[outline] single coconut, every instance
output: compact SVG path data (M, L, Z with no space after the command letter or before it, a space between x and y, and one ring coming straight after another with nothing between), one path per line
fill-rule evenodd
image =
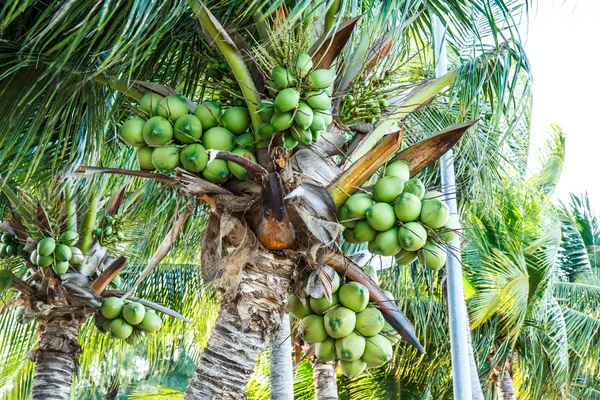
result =
M169 121L161 116L155 116L146 121L143 127L143 136L144 140L148 145L153 146L160 146L164 145L169 142L173 139L173 127Z
M410 223L403 224L398 231L398 242L403 249L410 251L417 251L423 247L427 239L427 233L424 227L418 222L408 222Z
M441 228L445 224L448 219L449 215L449 208L447 204L442 201L438 199L432 199L428 200L423 200L420 218L422 223L433 229Z
M335 345L335 339L329 337L323 341L316 344L315 347L315 355L317 359L322 362L327 362L335 360L336 356Z
M286 132L282 135L281 140L282 138L282 142L281 144L284 149L289 151L293 149L298 145L298 141L288 132Z
M234 149L235 145L235 137L233 133L226 129L221 127L214 127L205 132L202 138L202 143L206 149L212 149L224 151L230 151Z
M417 196L411 193L405 192L398 197L394 203L394 209L396 217L399 221L406 223L407 222L412 222L418 219L420 215L421 211L421 202Z
M221 121L222 121L224 128L236 135L240 135L246 131L250 125L251 121L249 112L247 108L235 106L228 109L223 113Z
M384 203L376 203L367 210L366 214L366 218L370 226L374 229L378 231L386 231L392 228L396 222L396 218L395 214L394 209L390 204Z
M56 243L54 239L49 237L47 237L40 240L37 245L37 251L39 255L46 256L50 256L54 251L56 247Z
M290 111L286 112L275 112L271 119L270 124L275 131L283 131L291 127L294 121L294 113Z
M324 317L318 315L312 314L303 318L299 326L298 331L302 339L306 342L312 344L324 341L328 337L324 325Z
M221 108L219 103L215 101L209 101L207 102L203 102L198 105L194 113L194 114L200 121L203 129L206 130L218 126L221 119Z
M287 88L280 91L276 97L273 103L276 111L281 112L286 112L294 110L298 106L300 98L300 93L293 88Z
M291 129L291 133L294 139L300 143L306 145L308 145L312 143L312 136L311 131L307 129L305 130L300 129L298 126L294 125Z
M355 226L353 230L354 237L361 243L368 242L375 239L378 233L379 232L371 227L367 221L363 220L364 221L358 221Z
M102 315L106 318L111 320L116 318L120 316L124 306L124 302L120 298L114 297L110 297L103 300L101 306L100 310Z
M331 98L325 91L321 90L319 91L309 92L305 94L305 101L312 109L317 110L328 110L332 107L332 103Z
M375 201L381 202L385 202L389 203L394 202L397 197L403 192L404 186L404 182L399 177L395 176L387 176L378 180L374 186L373 191L373 197Z
M391 360L393 353L393 349L389 340L385 337L381 335L376 335L366 339L366 344L362 359L370 368L376 368L385 364Z
M133 325L137 325L141 323L144 318L145 314L145 308L142 304L135 302L130 302L123 307L122 313L123 317L129 324Z
M365 218L368 209L372 207L374 203L370 195L366 193L356 193L351 196L347 200L344 205L348 211L348 217L352 219L361 219Z
M298 319L302 319L307 316L313 313L309 305L309 299L305 299L305 303L303 303L301 299L297 296L291 293L287 295L287 309L294 317Z
M280 90L291 87L296 85L296 79L294 75L289 71L282 67L277 67L273 68L271 76L272 82L275 90Z
M158 110L158 106L160 102L164 97L156 93L146 92L143 96L139 104L142 111L149 116L153 116L157 115Z
M153 333L159 330L162 325L162 320L156 313L150 312L145 312L144 318L139 325L144 332Z
M338 297L339 301L343 306L352 310L355 312L359 312L363 310L367 307L369 300L369 292L367 288L363 285L357 282L350 282L341 286L339 290Z
M253 152L255 151L255 138L253 134L249 132L246 132L236 137L235 142L236 147L240 147L250 151Z
M376 335L381 331L386 321L385 320L381 312L377 308L371 307L367 307L366 309L356 314L356 329L360 334L364 336L369 337Z
M409 265L413 262L418 258L418 252L416 251L410 251L403 249L400 252L395 255L395 259L397 264L402 265Z
M328 311L324 316L324 327L328 335L335 339L346 337L354 330L356 322L356 314L349 308L338 306ZM339 298L339 292L338 294L338 300Z
M422 252L419 254L419 258L422 264L427 268L431 270L436 271L442 268L446 261L447 257L447 250L443 247L437 244L431 242L427 242L423 248Z
M117 318L111 322L110 329L110 333L116 338L121 339L125 339L131 335L133 331L133 327L122 318Z
M177 119L174 125L174 135L176 139L180 142L185 144L194 143L198 142L202 134L203 130L202 125L200 121L195 115L190 114L186 114Z
M221 184L225 183L231 174L228 168L226 161L221 159L216 159L206 166L202 172L203 178L213 183Z
M450 215L445 224L441 229L440 237L443 241L447 243L451 242L455 239L460 235L462 231L462 227L457 217Z
M315 313L319 315L323 315L329 310L333 307L338 304L338 295L334 292L331 296L331 302L324 296L320 298L316 298L312 297L310 299L310 307Z
M425 192L425 193L422 199L422 201L435 199L443 201L445 200L445 198L444 194L439 191L433 190Z
M294 118L295 123L298 127L302 129L306 129L310 128L313 120L314 114L313 109L305 103L301 101L298 105Z
M353 378L358 376L362 374L365 370L367 365L362 359L360 359L353 361L340 361L339 364L340 369L345 376L349 378Z
M399 177L403 181L408 181L410 178L410 172L408 163L404 160L397 160L387 165L385 171L384 176L395 176Z
M309 128L313 131L322 131L326 127L324 118L323 117L320 113L317 112L313 114L313 120Z
M312 58L307 52L303 51L301 52L300 52L296 60L295 66L301 76L304 76L309 73L313 66L313 63Z
M365 350L366 344L365 338L361 336L354 332L352 332L347 336L342 338L336 339L335 344L336 354L339 359L345 361L354 361L360 359L363 354Z
M121 127L120 132L120 136L123 141L129 145L135 147L140 147L146 145L143 136L143 127L146 122L143 118L133 117L125 122Z
M264 123L260 125L259 126L257 132L259 137L262 139L268 139L272 137L275 131L274 130L273 126L269 123Z
M346 228L342 234L342 235L345 241L352 244L359 244L364 243L360 241L355 237L352 229Z
M174 146L166 146L164 147L155 148L152 154L152 163L155 168L160 172L165 173L169 173L175 170L179 166L180 160L179 148Z
M141 170L153 170L155 169L152 163L152 154L154 149L150 147L144 146L145 147L140 147L136 149L137 157L139 165Z
M323 89L329 86L335 81L336 75L332 70L324 69L317 69L309 74L309 80L312 86L317 88L321 88Z
M261 102L257 107L257 112L260 118L263 122L269 122L271 119L275 111L273 104L270 102Z
M248 171L243 167L238 164L231 161L227 161L227 166L231 173L238 179L244 181L248 179ZM237 148L232 151L232 153L251 160L255 162L257 161L253 153L248 150L241 148Z
M190 144L186 146L181 150L180 155L180 161L183 167L188 171L193 173L197 173L202 171L206 167L208 160L208 155L205 148L200 144L196 143L194 144Z
M169 95L161 100L158 105L157 114L162 117L166 118L174 122L179 118L184 115L188 114L188 107L187 102L183 96L179 95Z
M423 197L425 193L425 187L421 180L417 178L412 178L407 181L404 188L404 192L412 194L419 198L419 200L423 199Z
M398 242L398 235L399 227L393 227L386 231L378 233L375 239L375 248L373 254L377 254L385 256L391 256L396 254L402 249Z

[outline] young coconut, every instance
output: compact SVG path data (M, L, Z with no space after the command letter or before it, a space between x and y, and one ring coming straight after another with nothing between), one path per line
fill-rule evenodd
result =
M412 194L416 196L419 200L423 199L425 192L425 187L421 180L420 180L416 178L412 178L406 182L404 189L404 192Z
M422 201L435 199L443 201L445 200L445 198L444 194L438 191L434 190L430 191L425 192L424 197L423 195Z
M145 312L144 318L139 325L141 329L145 332L149 333L153 333L159 330L162 325L162 320L156 313L152 312Z
M123 307L122 313L123 317L128 323L132 325L136 325L140 324L143 320L145 316L145 312L146 312L145 308L142 304L135 302L130 302Z
M385 337L379 334L372 337L367 338L364 352L361 359L366 362L367 366L374 368L382 366L391 360L393 353L393 349L389 340Z
M103 300L100 310L102 315L106 318L110 320L114 319L120 316L124 306L124 302L120 299L116 297L110 297Z
M313 63L312 58L307 52L303 51L301 52L300 52L296 60L295 65L296 69L300 72L300 76L304 76L309 73L313 66Z
M272 81L274 85L274 89L280 90L291 87L296 85L296 79L294 75L286 69L282 67L278 66L273 68L271 76Z
M133 117L125 122L120 129L120 136L123 141L129 145L135 147L140 147L146 145L143 136L143 127L146 121L141 118L137 117Z
M287 296L287 308L291 315L298 319L302 319L307 316L313 313L310 307L309 302L309 298L305 299L306 304L302 302L300 298L293 294L289 293Z
M179 118L184 115L188 113L188 106L186 100L180 95L169 95L160 101L158 105L157 114L162 117L166 118L174 122Z
M13 276L10 270L6 269L0 269L0 294L4 293L7 290L12 286L13 278Z
M373 197L375 201L381 202L390 203L394 202L397 197L403 192L404 186L404 182L399 177L395 176L387 176L382 178L377 181L373 188Z
M163 147L155 148L152 154L152 163L155 168L160 172L165 173L169 173L175 170L179 166L180 160L179 148L174 146L165 146Z
M391 256L397 254L401 249L401 248L398 242L398 237L399 227L393 227L386 231L378 233L375 239L375 246L373 254L377 254L385 256Z
M206 166L202 172L203 178L213 183L220 184L225 183L230 176L230 172L227 165L227 161L220 159L216 159Z
M349 197L349 199L345 202L344 206L348 212L348 217L351 219L361 219L365 218L367 212L374 204L374 202L370 195L366 193L356 193Z
M397 160L387 165L385 171L384 176L395 176L399 177L403 181L408 181L410 178L410 172L408 163L404 160Z
M243 167L231 161L227 161L228 168L233 175L238 179L244 181L248 179L248 171ZM237 148L232 151L232 153L249 159L255 162L257 161L253 153L248 150L241 148Z
M236 147L244 148L245 149L250 151L254 153L255 151L255 138L253 134L249 132L246 132L236 137L235 142Z
M441 228L445 224L448 219L449 215L449 208L447 204L437 199L432 199L428 200L423 200L420 218L422 223L433 229Z
M308 129L311 125L314 117L314 113L312 108L305 103L301 101L298 105L294 119L295 123L299 128L304 129Z
M164 97L156 93L146 92L143 96L139 104L141 110L147 115L151 117L157 115L158 107L159 103Z
M417 220L421 213L421 202L417 196L411 193L405 192L398 197L394 203L394 209L396 217L399 221L404 222L411 222Z
M272 117L270 121L270 125L272 126L275 131L283 131L291 127L294 121L294 113L290 111L286 112L275 112Z
M70 260L69 261L71 265L76 265L74 266L81 265L85 260L85 258L82 252L79 248L72 246L70 247L72 255L72 256Z
M313 344L318 343L323 341L328 338L324 325L324 317L317 315L312 314L303 318L299 326L298 331L302 339L307 343Z
M291 127L291 133L294 139L300 143L305 144L303 145L308 145L312 143L312 134L310 130L308 129L304 130L300 129L297 125L295 125Z
M235 143L235 138L234 134L230 131L224 128L220 127L214 127L205 132L202 138L202 142L206 149L212 149L224 151L230 151L234 149Z
M325 121L322 114L318 112L314 112L313 115L313 120L310 126L311 131L320 131L324 130L326 126Z
M395 260L398 265L409 265L413 262L418 258L418 252L416 251L410 251L403 249L400 252L395 255Z
M394 209L390 204L384 203L376 203L367 210L366 214L366 218L370 226L374 229L378 231L386 231L392 228L396 222L396 218L395 214Z
M223 123L224 128L236 135L240 135L246 131L250 125L251 122L249 112L247 108L235 106L228 109L223 113L221 120Z
M450 215L443 228L441 228L441 232L440 237L443 241L447 243L451 242L458 237L461 233L462 227L457 217Z
M345 376L349 378L353 378L358 376L365 371L367 364L361 359L353 361L340 361L339 364L340 369Z
M375 239L378 233L376 230L371 227L367 221L363 220L357 222L353 230L354 237L359 243L363 243L371 241Z
M186 114L177 119L174 126L174 135L177 140L182 143L185 144L195 143L199 141L203 131L202 125L199 119L195 116L191 114Z
M331 302L324 296L320 298L316 298L312 297L310 299L310 307L316 314L320 315L324 315L326 312L339 303L338 299L338 295L335 291L331 296Z
M221 108L219 103L215 101L210 101L208 102L203 102L198 105L194 113L194 114L200 121L203 129L206 130L218 126L221 119Z
M269 122L271 119L275 111L274 108L273 104L270 102L264 101L258 105L257 108L257 112L260 118L263 122Z
M338 306L328 311L324 317L324 326L327 334L333 338L341 338L349 335L354 330L356 322L356 314L349 308ZM339 298L339 292L338 294L338 300Z
M200 144L196 143L194 144L190 144L186 146L181 150L180 155L180 161L183 167L188 171L193 173L197 173L202 171L206 167L208 159L208 155L205 148Z
M293 88L287 88L280 91L273 102L276 112L287 112L293 110L298 106L300 98L300 93Z
M398 242L403 249L410 251L417 251L423 247L427 239L427 232L423 226L418 222L408 222L410 223L403 224L398 231Z
M442 268L446 261L447 257L447 253L446 249L441 246L431 242L427 242L424 247L422 252L419 254L419 258L422 264L427 268L431 270L436 271Z
M155 170L154 166L152 163L152 158L153 148L145 146L143 147L138 147L136 150L138 162L141 170Z
M356 331L362 335L368 337L376 335L381 331L386 321L385 320L381 312L377 308L371 307L367 307L366 309L358 313L356 317Z
M318 88L324 89L331 85L335 81L336 75L332 70L324 69L317 69L309 74L309 80L312 86Z
M350 282L346 283L340 287L338 295L338 299L343 306L355 312L359 312L363 310L367 307L369 300L369 292L367 288L363 285L357 282ZM330 334L330 336L334 336Z
M173 136L173 127L170 122L161 116L155 116L146 121L143 127L143 136L144 140L148 145L153 146L161 146L167 143L172 140Z
M330 97L324 90L319 91L309 92L305 94L306 103L314 110L328 110L332 107L332 102Z
M316 344L315 347L315 355L317 359L322 362L327 362L335 360L336 356L335 345L335 339L329 337L323 341Z
M352 332L347 336L336 340L335 343L336 354L339 359L345 361L352 361L357 360L361 358L365 350L366 342L365 338L359 335L355 332Z
M122 318L117 318L112 321L110 327L110 333L116 338L121 339L125 339L131 335L133 331L133 327Z

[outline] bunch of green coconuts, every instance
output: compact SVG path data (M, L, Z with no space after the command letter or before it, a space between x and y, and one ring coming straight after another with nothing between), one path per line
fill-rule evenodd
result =
M217 159L208 164L207 148L230 152L255 161L255 135L248 131L251 124L249 111L246 107L234 106L223 111L218 101L210 101L199 103L192 114L189 109L187 100L182 96L178 95L161 96L155 93L146 93L139 102L140 115L127 120L121 127L120 135L124 142L136 148L139 165L141 170L156 170L162 173L168 173L180 166L194 174L199 174L208 181L222 185L232 176L241 180L248 180L248 172L242 167L235 163Z
M439 270L445 264L447 257L447 244L459 235L461 226L457 218L449 215L449 209L444 200L443 194L437 191L426 191L423 183L417 178L410 179L409 165L401 159L388 164L382 177L374 184L372 193L362 192L350 196L339 211L338 218L345 229L343 236L347 242L358 244L367 242L370 253L386 256L395 256L397 263L401 265L407 265L419 258L424 266L432 270Z
M331 301L325 297L319 298L308 297L303 300L293 294L288 295L287 307L291 315L300 320L298 331L303 341L314 346L315 356L319 361L327 362L337 360L341 372L348 377L354 377L360 375L367 368L379 368L391 360L393 353L393 345L399 340L400 336L384 319L383 315L375 305L369 303L369 290L363 285L356 282L350 282L340 285L340 278L336 273L332 282L332 292ZM385 292L392 302L393 300L391 293Z
M70 265L75 266L81 265L84 261L84 256L80 249L76 245L79 239L78 232L71 230L66 230L60 235L45 237L38 241L36 249L31 252L30 257L30 262L41 267L52 267L55 273L61 275L66 273Z
M103 300L101 305L100 312L103 318L102 325L103 330L115 338L123 340L132 345L138 343L147 334L154 333L158 331L162 325L162 319L152 310L145 307L140 303L127 300L122 300L116 297L110 297Z
M263 139L268 139L275 135L281 136L280 145L286 149L291 150L300 143L306 145L317 141L321 133L332 121L331 113L333 84L336 78L336 73L328 69L313 69L313 60L307 52L300 52L294 64L286 68L277 65L271 72L271 80L268 85L272 100L265 100L258 105L258 113L263 123L258 127L258 135Z

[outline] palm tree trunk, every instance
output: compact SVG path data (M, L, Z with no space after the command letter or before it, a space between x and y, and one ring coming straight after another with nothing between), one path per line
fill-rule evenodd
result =
M278 330L270 342L270 398L274 400L294 400L294 395L291 337L289 317L286 313Z
M498 395L498 400L517 400L516 396L513 383L512 377L510 371L504 369L504 372L499 380L496 381L496 388Z
M315 400L337 400L338 398L336 376L336 366L335 361L325 362L315 361L313 365L313 375L315 394Z
M470 373L471 378L472 398L474 400L484 400L484 398L480 382L479 375L475 359L473 350L471 333L469 325L467 321L467 328L466 326L467 334L467 341L469 361Z
M278 257L264 249L256 252L253 260L245 265L239 276L239 286L236 298L232 301L223 305L208 344L201 356L197 369L184 394L184 400L209 399L238 399L245 398L245 388L248 377L252 374L258 355L265 346L265 341L277 331L285 314L285 301L294 265L289 259Z
M78 329L81 322L71 314L51 314L46 318L39 321L39 347L33 351L30 356L36 363L32 394L32 400L68 400L70 396L73 376L78 366L78 358L81 348L78 339Z

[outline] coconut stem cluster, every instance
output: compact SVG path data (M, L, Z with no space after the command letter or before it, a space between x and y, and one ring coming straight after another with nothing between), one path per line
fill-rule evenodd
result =
M162 319L153 311L145 308L142 304L114 297L110 297L103 300L100 310L96 317L99 324L106 333L117 339L124 340L129 344L134 345L143 339L145 334L156 333L162 325Z

